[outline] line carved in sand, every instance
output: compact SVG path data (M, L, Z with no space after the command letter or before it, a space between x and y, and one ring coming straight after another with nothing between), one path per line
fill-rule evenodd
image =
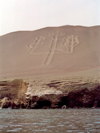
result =
M77 35L76 36L72 35L68 35L63 38L62 43L60 46L61 46L59 50L59 48L56 48L58 41L58 40L60 36L64 36L65 34L66 33L58 32L58 31L56 32L47 34L48 36L52 36L51 37L50 47L46 50L39 52L34 53L36 52L33 50L35 50L39 44L43 44L43 39L44 41L45 37L41 36L35 38L33 43L31 43L28 45L29 49L30 49L29 54L45 54L46 55L44 60L43 65L49 65L53 58L55 52L58 52L68 54L73 53L74 47L79 44L79 41Z
M44 62L44 65L49 65L49 64L51 61L53 57L54 53L55 52L58 39L59 36L63 36L65 34L57 31L56 33L49 34L47 35L52 36L50 47L48 53Z
M79 43L78 37L73 35L70 35L68 36L63 39L63 43L61 43L67 47L67 49L66 53L73 53L74 46L78 45Z
M42 42L44 39L44 37L42 36L38 36L40 37L36 37L33 43L30 43L29 46L30 49L29 54L32 54L36 48L40 43L44 43Z

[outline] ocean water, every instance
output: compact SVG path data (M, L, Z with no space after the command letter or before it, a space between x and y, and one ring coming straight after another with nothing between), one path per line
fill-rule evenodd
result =
M3 133L100 133L100 109L36 109L32 110L24 109L23 110L1 109L0 112L0 132Z

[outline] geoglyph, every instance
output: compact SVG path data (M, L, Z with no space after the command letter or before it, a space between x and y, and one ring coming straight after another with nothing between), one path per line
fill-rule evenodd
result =
M51 39L49 47L46 51L43 51L40 53L37 52L37 53L34 52L38 45L42 43L43 45L43 40L47 38L46 37L40 36L34 39L33 43L30 43L29 46L29 54L38 54L45 53L46 55L44 61L44 65L49 65L53 57L55 52L58 51L60 51L60 53L70 54L73 53L74 49L74 47L78 45L79 43L78 36L76 35L67 35L66 37L65 33L59 32L58 31L54 33L50 33L46 35L52 38ZM57 45L59 43L58 40L60 36L64 37L62 39L62 44L61 42L60 47L58 50ZM63 50L63 46L67 48Z
M79 44L78 37L73 35L68 35L70 36L64 37L63 42L64 40L63 45L64 45L68 48L67 49L66 53L73 53L74 47L75 46Z

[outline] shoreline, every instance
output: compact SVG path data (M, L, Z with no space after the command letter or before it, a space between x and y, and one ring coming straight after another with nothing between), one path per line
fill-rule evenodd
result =
M49 80L45 81L39 80L36 81L32 80L29 82L23 82L25 81L18 79L14 79L16 80L8 81L0 81L0 94L1 92L0 99L0 104L1 108L23 109L67 109L71 108L72 109L91 108L91 109L96 108L100 108L100 84L98 80L92 81L90 79L84 80L78 79L78 81L71 79L72 80L64 79Z

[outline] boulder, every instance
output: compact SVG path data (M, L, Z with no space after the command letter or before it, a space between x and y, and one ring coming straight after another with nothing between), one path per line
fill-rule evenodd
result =
M6 108L10 107L10 102L8 98L6 97L2 99L1 102L1 108Z
M13 100L10 100L10 106L13 110L15 108L15 104Z
M15 100L14 101L15 107L13 107L17 109L20 108L21 102L17 99Z
M36 109L38 105L37 106L37 102L35 102L31 104L30 108L32 109Z
M64 105L60 108L65 109L67 109L67 107L68 106Z
M20 103L20 107L21 109L25 109L26 107L26 102L25 104L22 100Z

